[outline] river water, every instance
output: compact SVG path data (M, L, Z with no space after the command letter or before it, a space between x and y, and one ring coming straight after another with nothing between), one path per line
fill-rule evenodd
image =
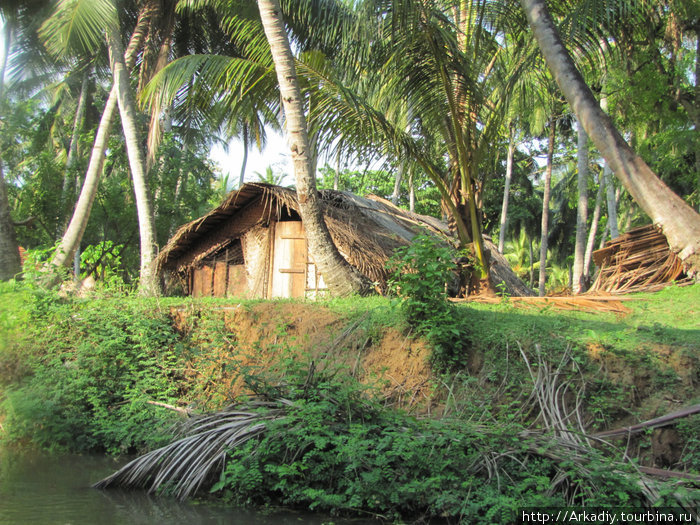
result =
M0 525L229 525L297 525L301 524L320 525L324 523L366 524L373 522L341 520L315 515L289 512L268 514L208 504L181 503L173 499L150 496L140 492L109 490L102 491L91 488L92 484L120 467L125 462L102 456L52 455L36 452L0 449Z

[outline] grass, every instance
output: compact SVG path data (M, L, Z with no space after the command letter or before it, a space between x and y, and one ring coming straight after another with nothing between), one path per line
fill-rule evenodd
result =
M668 403L645 403L647 398L669 396L686 404L698 401L700 380L700 285L670 288L653 294L638 294L624 304L632 310L627 315L599 312L561 310L553 307L516 307L507 301L497 304L461 303L452 310L455 321L466 329L470 343L463 357L463 368L457 376L436 374L436 403L473 417L484 407L495 413L520 399L528 387L529 379L518 350L520 345L531 359L539 352L555 362L567 347L588 378L587 394L597 425L602 428L633 414L635 418L654 417L668 408ZM384 297L326 298L318 301L284 300L272 302L259 300L215 298L168 298L146 299L105 294L71 301L70 314L79 316L82 309L111 311L135 307L139 311L152 311L168 317L172 309L186 312L188 328L174 348L182 348L210 366L210 386L182 385L182 391L188 395L199 390L210 393L221 378L220 365L241 343L231 336L224 308L238 306L253 317L250 330L260 332L260 345L265 334L272 334L277 347L318 344L320 338L297 333L294 339L288 336L286 313L293 312L296 304L303 305L303 316L323 315L329 344L337 334L354 325L358 343L343 341L354 355L368 344L375 344L390 327L406 335L411 331L395 300ZM15 383L32 373L33 360L51 352L71 352L72 324L61 321L51 309L51 299L44 306L40 297L20 285L3 284L0 289L0 383ZM46 346L47 337L54 331L61 345ZM211 396L213 400L227 398L224 394Z

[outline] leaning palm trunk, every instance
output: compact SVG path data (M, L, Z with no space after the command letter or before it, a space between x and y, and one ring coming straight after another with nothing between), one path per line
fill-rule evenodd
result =
M618 132L609 116L604 113L576 67L563 44L547 8L545 0L520 0L541 51L561 90L585 130L620 181L638 204L662 230L671 248L685 264L690 274L700 276L700 216L680 197L664 184L642 159L632 149Z
M71 219L51 261L48 270L51 271L56 268L70 265L74 255L80 243L88 221L101 176L104 159L111 127L117 105L116 84L111 90L103 111L97 130L82 188L74 209ZM128 70L133 66L137 53L144 38L148 20L148 13L144 10L140 14L125 55L125 63ZM60 275L53 273L50 277L48 283L53 286L60 280Z
M133 183L139 224L141 255L139 281L139 292L144 295L156 295L158 291L157 278L154 266L157 249L155 234L154 216L146 183L145 163L136 126L136 114L134 102L131 92L128 70L124 61L120 38L116 27L110 27L107 36L111 67L117 92L117 98Z
M9 202L7 195L6 183L4 178L2 160L0 158L0 281L11 279L21 272L21 263L18 245L16 238L15 230L10 211ZM0 104L3 100L4 82L4 77L12 35L11 26L7 19L3 28L4 38L3 54L0 58Z
M286 132L292 155L300 213L304 223L310 253L333 294L346 295L365 291L368 287L365 279L343 259L332 241L323 217L320 201L315 182L315 175L312 169L312 150L308 135L302 100L293 58L277 0L259 0L258 4L262 22L274 62L286 119Z

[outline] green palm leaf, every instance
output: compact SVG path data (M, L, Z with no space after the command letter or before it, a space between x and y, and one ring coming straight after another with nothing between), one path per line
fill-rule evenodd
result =
M49 51L56 56L92 54L104 41L105 33L108 27L117 23L117 10L112 0L58 0L53 15L41 26L40 35Z

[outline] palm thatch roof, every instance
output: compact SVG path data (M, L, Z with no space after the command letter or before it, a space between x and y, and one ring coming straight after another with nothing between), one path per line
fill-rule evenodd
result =
M447 243L452 243L448 227L438 219L401 209L385 199L372 195L361 197L345 191L320 190L320 198L327 226L334 242L345 259L374 282L384 284L388 276L384 265L398 247L408 245L417 234L426 233L439 237ZM162 250L157 260L158 272L180 272L218 251L231 240L232 231L239 236L247 229L266 224L283 216L299 217L296 191L292 189L261 183L249 183L230 193L220 205L202 217L182 226ZM511 295L527 295L532 294L513 273L505 260L497 253L497 249L487 239L487 247L492 255L492 276L494 283L505 281ZM239 218L253 207L260 211L242 224Z

